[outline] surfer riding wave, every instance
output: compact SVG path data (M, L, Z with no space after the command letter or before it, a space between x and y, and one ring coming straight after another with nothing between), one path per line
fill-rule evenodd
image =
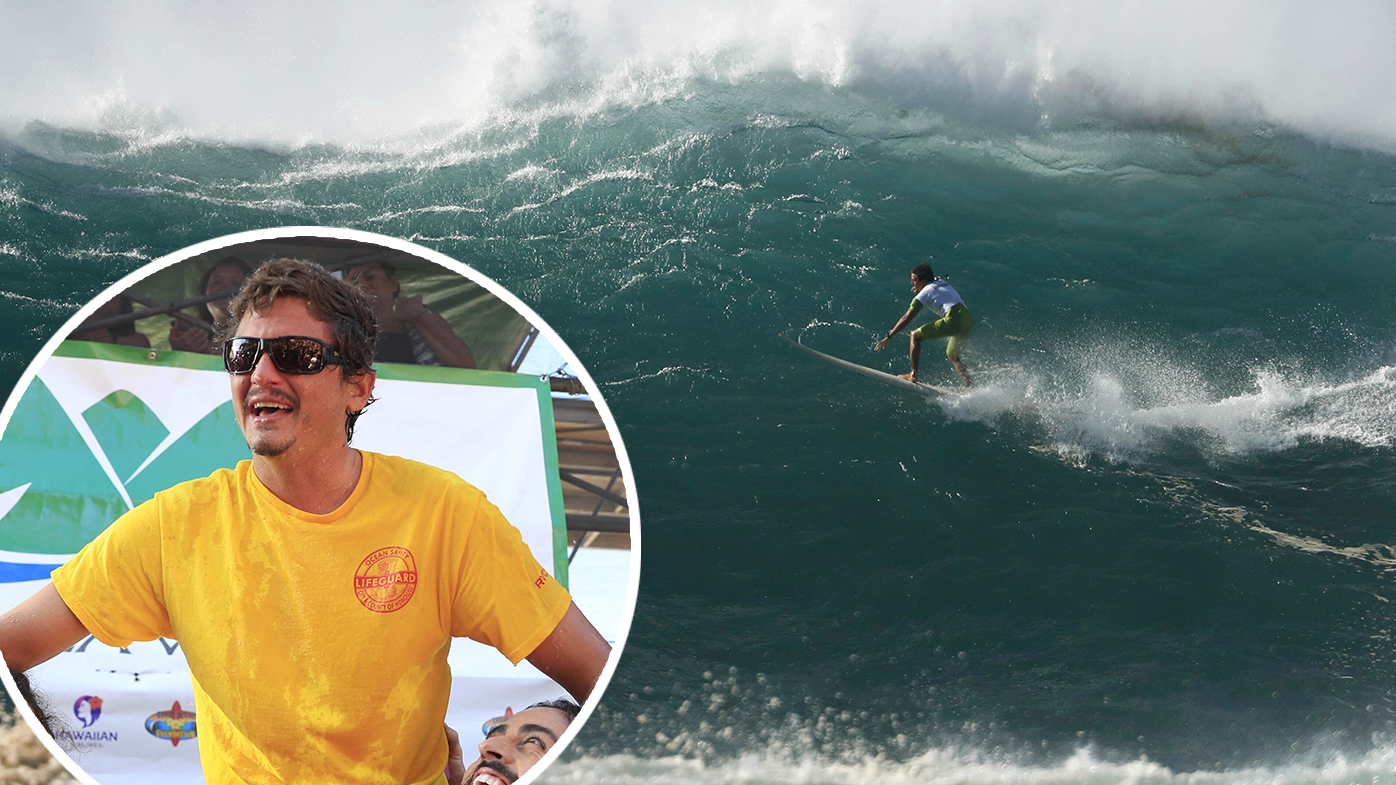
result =
M911 287L915 296L908 309L888 334L873 347L879 351L886 347L891 338L909 324L924 305L934 306L940 317L910 333L910 372L899 377L916 383L922 341L927 339L949 338L945 355L963 381L964 388L971 385L970 375L960 357L961 342L971 334L973 319L957 291L943 280L937 278L929 264L921 263L910 272Z

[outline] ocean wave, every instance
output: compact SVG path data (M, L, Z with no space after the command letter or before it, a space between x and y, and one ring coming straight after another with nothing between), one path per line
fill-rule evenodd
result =
M655 176L651 173L632 169L617 169L598 172L574 181L541 202L522 204L511 209L511 213L531 211L566 198L583 189L598 183L614 181L653 181Z
M150 261L153 257L143 248L133 248L114 250L102 245L74 248L70 252L73 257L79 259L101 259L116 258L132 260L141 262Z
M220 205L276 212L292 212L306 210L333 210L342 211L363 209L360 205L352 203L333 203L319 204L307 203L294 198L233 199L206 193L176 190L159 186L116 186L101 189L110 194L140 197L162 196Z
M761 783L765 785L840 785L851 782L874 782L889 785L1349 785L1353 783L1388 785L1396 782L1396 749L1379 749L1354 759L1342 755L1316 756L1315 760L1218 771L1176 771L1145 758L1115 761L1092 747L1083 747L1062 763L1046 766L1015 762L1003 756L953 748L932 750L911 761L896 761L873 755L856 761L793 756L778 750L765 754L746 754L713 762L678 756L644 758L627 755L588 757L556 764L543 775L549 784L646 785L730 785L734 783Z
M558 174L557 170L534 164L530 164L515 171L510 173L505 179L507 181L543 179Z
M474 138L458 139L453 133L442 139L415 133L370 145L349 145L308 164L300 164L280 177L281 184L293 185L311 182L340 181L368 175L403 171L417 173L449 168L512 155L527 147L530 133L514 133L515 138L504 144L479 146Z
M40 306L48 313L54 313L71 312L77 309L83 303L75 303L46 298L37 298L14 292L0 290L0 298L7 300L25 304L31 304Z
M30 208L38 210L49 215L81 221L88 221L85 216L62 209L46 202L36 202L23 197L18 190L11 186L8 182L0 181L0 208L15 210L23 208Z
M642 370L637 367L634 375L630 375L625 378L601 382L603 387L622 387L634 384L664 380L669 383L686 383L691 384L698 379L719 380L726 380L726 375L709 368L697 368L685 366L666 366L655 370Z
M992 122L1039 127L1086 114L1210 127L1284 128L1361 147L1396 148L1396 116L1387 100L1396 59L1387 37L1371 33L1396 27L1391 5L1367 0L1322 9L1301 2L1240 2L1220 10L1199 0L1127 12L1104 0L948 3L929 8L909 0L883 0L853 6L820 0L751 7L709 0L655 14L644 3L552 0L516 7L498 0L459 8L418 3L396 15L325 8L321 13L274 12L254 28L213 3L195 4L178 15L120 10L54 22L58 11L33 11L10 19L0 66L22 79L7 103L5 119L12 127L32 119L128 133L138 149L192 134L244 143L257 139L296 147L317 139L344 142L380 139L428 128L482 126L542 109L584 118L606 109L687 100L705 84L749 84L786 77L827 90L886 95L905 106L946 109ZM314 61L304 60L302 42L313 35L321 42ZM373 40L377 58L361 57L364 39ZM338 37L323 36L325 19L334 19ZM195 44L216 38L224 43L216 52ZM413 34L393 37L405 25Z
M364 219L367 222L372 223L389 221L421 215L432 215L441 214L452 215L465 213L476 214L485 214L489 212L482 208L470 207L455 205L436 205L405 210L391 211Z
M431 235L420 233L413 233L405 238L410 242L419 243L452 242L471 242L483 239L472 235L454 233L439 235Z

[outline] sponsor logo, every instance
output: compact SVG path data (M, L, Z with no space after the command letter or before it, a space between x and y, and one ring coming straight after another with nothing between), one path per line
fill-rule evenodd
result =
M75 718L81 723L83 728L91 727L100 717L103 703L102 698L95 696L81 696L75 703L73 709Z
M547 582L549 576L546 570L542 570L538 578L534 582L535 587L542 588Z
M173 746L177 746L181 740L197 738L196 713L183 711L179 703L175 701L169 711L157 712L146 719L145 726L149 733L159 739L169 740Z
M505 724L513 715L512 707L506 707L506 711L503 715L491 718L483 723L481 729L482 735L487 737L492 729L498 726Z
M410 551L401 547L389 547L374 551L361 562L354 575L354 590L356 598L371 612L388 613L399 610L409 602L415 591L418 576L414 558Z

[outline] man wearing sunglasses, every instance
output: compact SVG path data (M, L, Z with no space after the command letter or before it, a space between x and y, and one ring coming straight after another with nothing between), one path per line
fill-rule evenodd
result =
M0 647L12 672L26 670L91 634L113 647L163 636L178 639L188 660L199 718L200 753L206 781L375 782L438 783L443 781L449 745L441 729L451 682L446 657L451 637L469 637L494 646L515 663L526 658L582 702L594 688L610 648L483 494L449 473L403 459L362 452L349 446L355 421L374 400L373 350L377 327L361 293L312 264L279 259L256 270L231 305L233 336L223 344L236 418L254 457L233 469L176 486L126 514L53 575L55 581L0 619Z

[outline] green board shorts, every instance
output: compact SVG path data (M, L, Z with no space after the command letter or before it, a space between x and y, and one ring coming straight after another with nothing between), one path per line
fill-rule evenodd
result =
M914 335L922 340L948 337L946 356L950 358L959 358L962 339L969 337L972 329L973 319L967 308L961 303L952 306L948 314L935 321L926 324L914 331Z

